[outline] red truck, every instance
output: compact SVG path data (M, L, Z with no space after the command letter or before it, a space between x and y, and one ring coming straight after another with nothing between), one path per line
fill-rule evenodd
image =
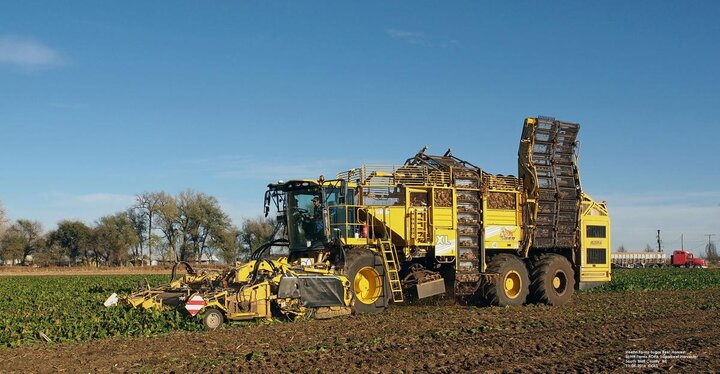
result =
M695 258L691 252L682 250L675 250L671 256L670 264L676 267L699 268L705 268L707 267L704 260L699 258Z

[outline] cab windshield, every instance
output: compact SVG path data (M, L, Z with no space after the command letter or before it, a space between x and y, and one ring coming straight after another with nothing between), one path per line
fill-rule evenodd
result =
M316 189L310 190L300 190L288 192L287 206L289 214L288 217L288 224L290 244L291 249L305 248L309 249L324 242L326 238L323 222L322 209L322 204L320 191Z

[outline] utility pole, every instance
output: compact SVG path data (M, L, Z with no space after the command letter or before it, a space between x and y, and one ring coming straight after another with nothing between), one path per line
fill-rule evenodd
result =
M711 240L712 236L715 236L715 234L706 234L705 236L709 237L708 238L708 248L709 248L711 244Z
M661 230L658 229L657 232L657 236L658 252L662 252L661 241L662 243L661 239L660 232Z

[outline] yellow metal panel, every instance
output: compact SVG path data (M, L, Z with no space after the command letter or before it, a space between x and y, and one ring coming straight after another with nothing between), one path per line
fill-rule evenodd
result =
M597 282L610 281L611 277L611 273L610 270L595 271L591 271L581 270L580 275L581 282Z
M605 207L590 201L581 218L581 246L580 263L581 267L580 274L580 282L587 282L610 281L611 277L611 233L610 220ZM601 264L588 264L588 248L605 249L605 262ZM604 238L587 237L587 226L604 226L606 235ZM602 210L602 214L593 213Z
M383 222L388 228L392 230L392 235L405 241L406 235L405 227L406 223L405 206L390 206L388 207L368 207L368 214L379 222ZM349 240L347 244L350 244Z
M497 225L514 226L518 225L517 212L514 210L486 209L484 215L484 219L485 225Z
M364 246L368 244L368 239L366 238L348 238L344 239L344 244L350 246Z
M432 207L432 224L434 228L454 228L455 221L452 207Z

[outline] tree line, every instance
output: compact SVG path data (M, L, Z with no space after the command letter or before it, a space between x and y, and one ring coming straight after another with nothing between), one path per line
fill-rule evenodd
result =
M89 225L79 220L61 220L55 229L46 233L39 222L27 219L9 220L5 208L0 203L0 259L2 264L71 265L119 266L132 265L150 265L157 262L198 261L233 263L267 241L273 233L274 224L272 220L262 217L245 219L240 227L234 225L215 197L191 190L186 190L174 196L165 192L147 192L136 195L134 204L125 210L101 217Z

